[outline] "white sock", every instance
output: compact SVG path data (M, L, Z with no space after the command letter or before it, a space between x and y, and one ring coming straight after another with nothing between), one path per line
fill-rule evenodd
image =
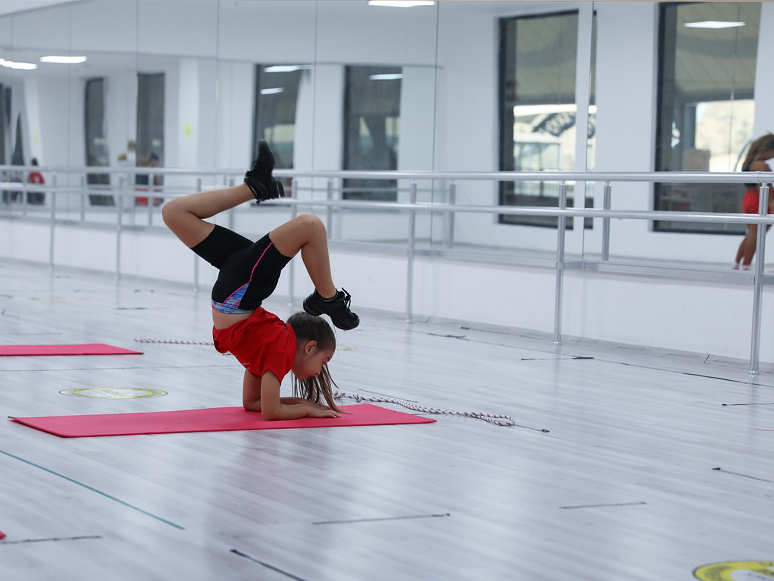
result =
M746 264L742 264L741 266L741 270L750 270L750 264L744 265Z

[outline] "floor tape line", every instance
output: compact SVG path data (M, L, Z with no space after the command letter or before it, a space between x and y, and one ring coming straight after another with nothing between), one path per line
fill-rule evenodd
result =
M245 558L284 575L288 577L297 581L305 581L305 580L267 563L254 558L235 549L231 549L231 552L237 555Z
M0 453L40 469L92 491L132 509L170 525L180 530L185 530L183 527L126 502L97 489L64 475L2 450L0 450Z
M16 544L33 543L42 542L63 541L67 541L89 539L102 539L102 536L77 536L75 537L55 538L33 539L28 539L16 541L6 541L0 542L0 546L7 545Z
M414 515L407 516L389 517L376 518L358 519L349 520L329 521L312 522L313 525L344 524L367 522L374 522L398 520L419 519L428 518L447 517L451 516L450 513L444 513L442 514Z

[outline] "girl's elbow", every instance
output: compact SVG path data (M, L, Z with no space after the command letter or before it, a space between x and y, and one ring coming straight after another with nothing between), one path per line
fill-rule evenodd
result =
M278 414L278 410L264 409L260 410L264 420L267 421L273 421L279 419Z

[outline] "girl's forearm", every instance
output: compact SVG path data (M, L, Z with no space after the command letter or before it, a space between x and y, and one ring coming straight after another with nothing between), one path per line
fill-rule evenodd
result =
M262 409L261 412L265 420L269 421L298 419L301 418L306 417L310 414L311 410L306 401L302 400L304 403L294 404L288 404L282 403L274 409L270 411L266 409Z
M280 397L280 404L291 405L302 404L308 401L302 398L294 397Z

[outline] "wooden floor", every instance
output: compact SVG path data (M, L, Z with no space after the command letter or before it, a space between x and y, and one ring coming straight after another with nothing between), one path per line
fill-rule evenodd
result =
M448 322L419 321L409 326L399 318L362 311L360 328L339 334L340 348L330 366L341 391L400 398L439 408L508 414L532 429L494 426L475 419L445 416L428 425L207 433L64 439L4 419L0 421L0 532L0 580L150 579L381 580L690 580L697 566L720 561L774 560L774 374L769 367L751 384L745 362L631 347L572 342L556 348L548 338ZM156 411L240 405L242 369L233 357L219 354L209 345L139 344L135 338L209 341L211 324L206 293L148 280L115 280L111 277L0 261L0 344L105 343L145 351L143 356L0 357L0 410L5 417ZM163 398L99 399L61 395L62 390L92 387L154 389L168 392ZM291 309L277 300L265 305L284 317Z

